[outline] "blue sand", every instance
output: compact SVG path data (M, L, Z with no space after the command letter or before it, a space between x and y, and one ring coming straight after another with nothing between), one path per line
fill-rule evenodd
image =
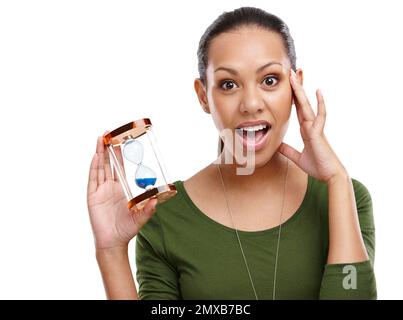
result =
M135 179L137 185L141 188L145 188L149 185L154 185L157 179L155 178L138 178L140 179Z

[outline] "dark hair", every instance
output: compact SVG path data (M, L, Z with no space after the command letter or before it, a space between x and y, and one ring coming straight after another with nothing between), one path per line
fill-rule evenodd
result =
M288 27L280 18L261 9L253 7L242 7L232 11L222 13L205 31L200 40L197 53L198 59L198 69L200 79L205 86L207 84L206 75L206 71L208 63L208 52L211 41L217 36L225 32L249 25L261 27L269 31L275 32L281 36L289 59L293 70L296 70L296 53L293 38L292 38ZM221 153L223 146L223 141L219 137L219 145L218 152Z
M283 40L286 51L291 64L292 69L296 70L296 53L293 38L292 38L288 27L280 18L261 9L253 7L242 7L232 11L222 13L205 31L200 40L197 53L198 59L198 66L199 76L204 85L206 85L206 71L208 63L208 52L211 41L217 36L225 32L239 28L243 26L254 25L279 34Z

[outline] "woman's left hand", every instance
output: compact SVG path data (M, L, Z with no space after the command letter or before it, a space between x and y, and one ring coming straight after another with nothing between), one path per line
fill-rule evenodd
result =
M324 100L319 88L316 92L318 104L316 117L302 86L298 81L295 73L291 68L290 77L291 88L294 94L294 100L298 119L300 126L300 131L304 144L304 150L300 153L292 147L285 143L280 144L278 151L298 165L301 169L311 176L324 182L329 183L331 179L340 175L348 175L344 167L332 149L324 134L324 128L326 116L326 110Z

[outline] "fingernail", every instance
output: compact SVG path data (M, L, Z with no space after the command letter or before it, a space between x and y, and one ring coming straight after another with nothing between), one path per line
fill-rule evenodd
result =
M323 98L323 97L321 89L318 88L317 92L318 92L319 97Z

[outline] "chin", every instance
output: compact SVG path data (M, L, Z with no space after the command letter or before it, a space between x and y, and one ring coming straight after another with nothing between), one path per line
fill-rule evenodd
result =
M255 157L249 157L248 160L245 153L245 157L240 160L242 161L237 161L237 165L240 167L245 168L247 167L257 169L265 166L272 159L276 152L270 145L271 144L267 144L264 148L255 153Z
M275 150L271 150L270 148L267 148L267 150L262 150L262 153L256 153L255 158L255 167L258 168L265 166L268 162L270 162L276 152Z

